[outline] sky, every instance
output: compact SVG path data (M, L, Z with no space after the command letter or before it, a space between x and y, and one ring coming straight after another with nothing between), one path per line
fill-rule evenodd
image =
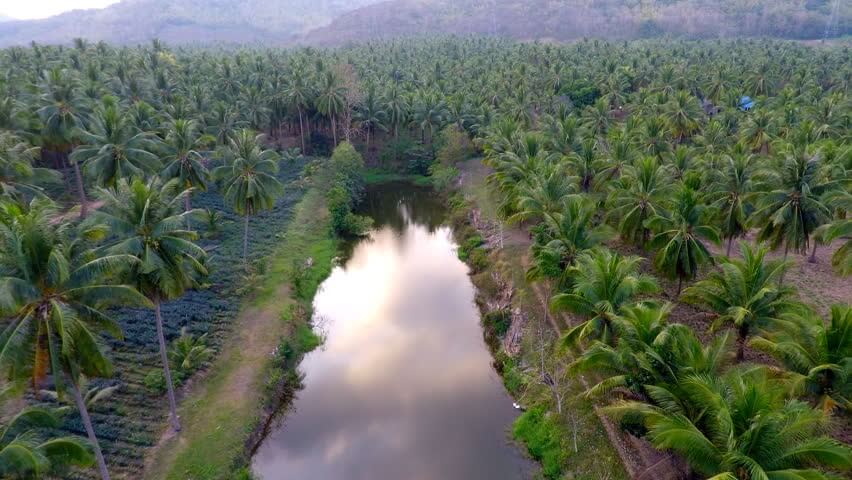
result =
M0 0L0 15L10 16L16 19L35 19L44 18L59 14L66 11L78 9L103 8L120 0Z

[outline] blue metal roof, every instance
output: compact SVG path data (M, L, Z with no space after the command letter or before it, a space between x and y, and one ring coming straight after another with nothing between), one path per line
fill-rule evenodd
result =
M741 110L747 111L753 108L754 105L754 101L748 96L744 96L740 98L738 105Z

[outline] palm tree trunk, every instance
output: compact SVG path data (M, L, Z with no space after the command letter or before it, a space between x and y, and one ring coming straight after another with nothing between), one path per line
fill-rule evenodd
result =
M336 121L334 116L332 116L331 119L332 132L333 136L334 145L336 148L337 144L337 136Z
M678 276L678 283L676 295L675 297L678 298L680 295L682 288L683 278L682 276Z
M813 246L811 254L808 260L809 263L817 263L816 253L817 251L817 246L818 246L816 241L814 238L813 242Z
M169 364L167 350L164 335L164 331L161 313L160 303L160 299L154 299L157 334L161 359L163 363L164 377L166 383L170 413L170 422L175 432L179 432L181 429L176 409L176 402Z
M84 189L82 174L81 173L78 162L74 162L73 166L78 194L79 201L81 206L80 214L80 218L85 218L88 212L88 208L87 201Z
M191 196L188 192L184 199L184 204L185 212L190 212L191 210ZM187 229L190 230L192 229L191 224L191 220L188 214L186 217L187 227Z
M730 258L732 246L733 240L734 237L732 236L728 238L726 253L726 256Z
M300 134L302 150L302 153L305 154L307 153L305 149L305 143L304 130L302 112L301 107L298 108L299 118Z
M789 246L785 244L784 254L783 259L784 264L782 268L781 273L779 277L778 285L779 289L783 284L783 281L786 273L787 267L786 263L787 261L788 256Z
M97 438L95 434L88 410L77 385L77 380L66 372L69 379L70 390L76 406L79 412L90 443L94 451L99 472L102 480L109 480L110 476L106 464L105 460Z
M746 341L748 334L747 330L745 330L741 327L738 331L737 342L737 346L736 361L739 363L744 360L744 352Z
M249 216L247 213L244 217L244 227L243 250L243 258L246 269L248 268L248 246L249 224Z
M394 160L397 161L399 160L398 142L399 134L399 124L395 122L394 127Z

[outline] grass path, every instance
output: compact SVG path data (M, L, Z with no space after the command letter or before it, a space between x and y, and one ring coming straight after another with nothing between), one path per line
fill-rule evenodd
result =
M184 430L178 435L163 438L149 455L145 479L196 480L231 479L234 466L244 453L246 440L256 421L264 400L265 386L273 351L280 341L291 333L295 323L282 318L282 313L299 300L289 284L294 265L303 264L307 258L313 258L314 267L309 274L317 285L327 271L336 250L335 242L330 238L323 192L318 188L312 188L297 206L282 242L270 259L269 272L254 301L242 311L235 321L230 339L206 376L193 384L186 393L179 410Z

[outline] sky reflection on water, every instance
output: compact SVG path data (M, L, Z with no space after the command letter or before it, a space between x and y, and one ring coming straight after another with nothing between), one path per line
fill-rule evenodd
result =
M323 348L308 355L301 366L305 386L283 424L271 433L254 458L254 471L265 480L397 479L430 480L520 479L529 477L530 465L507 439L507 430L516 412L490 364L491 359L482 338L474 296L465 265L456 258L450 229L439 225L440 209L426 192L387 188L367 197L367 211L377 219L377 229L369 238L354 245L344 266L335 268L315 298L315 320L328 336Z

